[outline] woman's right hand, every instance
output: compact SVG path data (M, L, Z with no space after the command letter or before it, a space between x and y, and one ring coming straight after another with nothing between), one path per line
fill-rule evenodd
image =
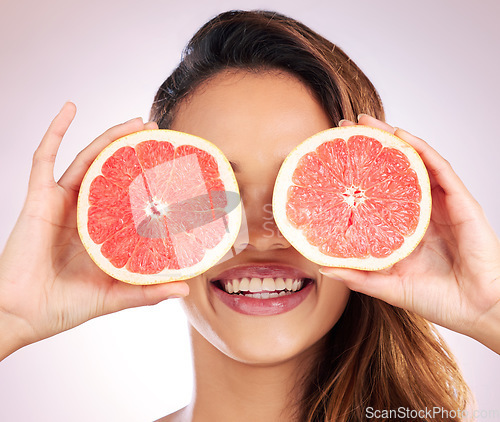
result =
M141 130L158 128L155 123L144 124L140 118L113 127L100 136L79 154L57 183L54 179L53 171L57 150L76 112L75 104L67 102L51 124L34 155L27 197L24 207L0 257L0 360L21 347L64 331L95 317L132 307L155 304L165 299L188 295L189 289L185 282L177 282L148 286L136 286L117 281L100 270L89 257L81 242L77 231L76 210L79 187L86 171L99 152L116 138Z

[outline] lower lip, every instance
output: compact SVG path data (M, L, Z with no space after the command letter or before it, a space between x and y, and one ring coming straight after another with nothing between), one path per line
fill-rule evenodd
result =
M210 283L215 295L226 305L235 311L245 315L266 316L275 315L287 312L293 309L304 301L313 288L313 282L310 282L298 292L274 298L261 299L229 294L220 289L212 283Z

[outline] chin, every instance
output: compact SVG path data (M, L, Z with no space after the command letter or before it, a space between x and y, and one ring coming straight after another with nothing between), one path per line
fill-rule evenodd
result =
M204 338L226 356L233 360L247 365L264 366L273 366L283 364L292 360L299 358L299 359L313 351L328 330L324 332L316 332L316 336L312 336L307 333L301 333L294 330L287 330L277 329L271 326L264 327L256 327L256 331L250 335L241 334L237 336L222 332L220 336Z

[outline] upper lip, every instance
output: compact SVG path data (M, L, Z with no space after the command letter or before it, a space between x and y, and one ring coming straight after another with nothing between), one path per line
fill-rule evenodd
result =
M213 281L227 279L237 279L245 277L252 278L252 277L263 278L269 277L272 278L279 278L277 277L298 279L309 278L313 278L302 270L295 267L290 266L277 263L255 263L253 264L247 264L234 267L225 270L209 281Z

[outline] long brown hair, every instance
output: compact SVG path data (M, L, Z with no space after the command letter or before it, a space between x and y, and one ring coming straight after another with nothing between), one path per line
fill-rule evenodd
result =
M352 292L343 315L323 340L324 345L314 367L301 386L304 392L298 407L298 420L310 422L343 421L366 421L371 415L380 416L375 420L429 420L428 414L421 414L425 409L442 409L431 416L433 421L458 421L467 404L469 392L458 367L443 340L433 326L420 316L359 293ZM299 22L277 13L265 11L230 11L217 16L204 25L193 37L186 47L179 65L159 88L151 110L151 119L157 122L160 128L168 128L174 117L178 104L194 92L195 88L222 70L235 68L256 71L268 69L279 69L293 74L313 91L334 125L342 118L353 120L360 113L366 113L383 120L384 112L378 93L365 75L340 48ZM416 418L414 411L420 411Z

